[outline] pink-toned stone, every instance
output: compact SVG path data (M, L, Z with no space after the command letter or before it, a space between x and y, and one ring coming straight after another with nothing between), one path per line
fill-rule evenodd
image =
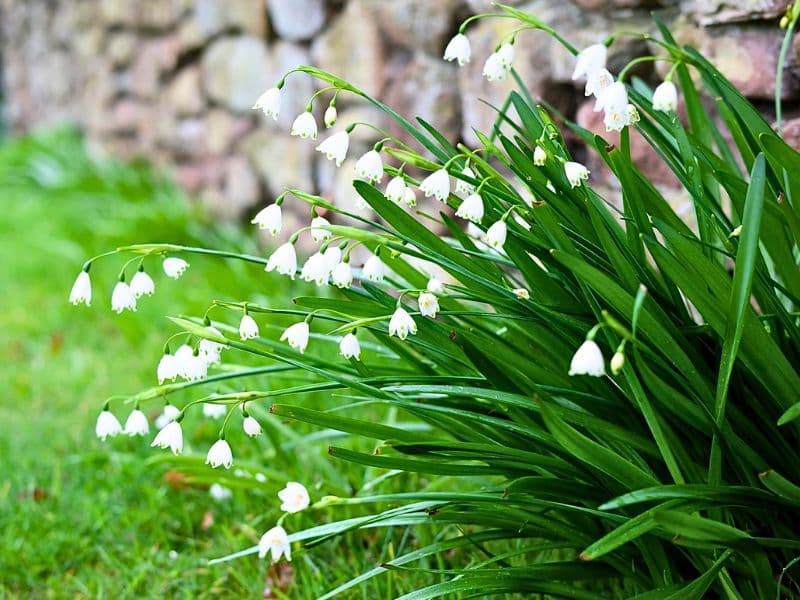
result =
M290 41L299 41L311 39L322 27L326 20L328 11L325 0L268 0L266 3L272 27L280 38Z
M245 35L220 38L204 51L202 62L202 78L203 88L208 98L237 112L249 112L254 103L267 87L268 60L266 47L263 41L255 37Z
M406 0L402 2L372 2L367 4L375 20L385 35L394 43L415 51L422 50L434 56L441 58L444 48L454 28L454 22L459 8L462 4L462 0Z
M205 97L201 90L200 77L200 68L196 65L190 65L179 71L168 85L165 91L166 104L179 116L188 116L200 114L206 105Z

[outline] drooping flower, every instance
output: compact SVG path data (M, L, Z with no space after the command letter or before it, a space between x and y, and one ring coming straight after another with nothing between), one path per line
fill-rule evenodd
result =
M309 339L310 331L308 323L304 321L296 323L287 328L282 334L279 341L287 341L290 347L297 350L301 353L304 353L307 347Z
M179 375L187 381L199 381L206 378L209 364L204 356L198 351L193 351L190 355L180 360L179 364L181 369Z
M534 165L538 166L542 166L545 164L547 156L545 150L541 146L537 145L534 150L533 159Z
M145 414L137 408L131 412L125 422L124 431L128 436L145 435L149 432L149 423Z
M594 107L595 112L602 110L607 112L611 110L617 110L623 113L628 103L628 95L626 86L621 82L617 81L604 88L598 97Z
M450 180L449 175L446 169L442 168L434 172L428 176L420 183L419 188L427 198L432 196L441 201L445 201L449 195L450 191Z
M144 295L151 296L155 290L155 285L153 280L147 273L140 269L134 275L131 280L130 287L131 291L137 299Z
M111 300L112 310L118 314L120 314L125 310L136 311L136 298L128 284L123 281L118 281L113 290Z
M583 181L588 179L589 173L588 169L583 165L577 162L568 161L564 166L565 174L572 188L580 186Z
M323 253L317 252L309 257L303 266L301 272L301 278L305 281L309 282L313 281L318 285L323 285L327 282L329 275L329 269Z
M323 254L329 272L331 272L336 265L338 265L342 258L342 250L337 246L329 246Z
M496 250L500 250L504 246L507 236L507 226L504 220L499 220L491 225L488 229L484 238L485 243Z
M406 188L406 182L402 175L397 175L391 179L386 188L385 195L388 199L396 203L400 203L403 200Z
M614 77L607 69L601 69L590 74L587 79L585 90L585 96L593 95L597 98L599 98L603 91L614 82Z
M214 500L219 502L226 501L232 498L233 493L231 489L216 483L212 483L209 488L209 494Z
M334 126L337 120L337 116L338 116L336 107L333 105L329 105L324 114L323 120L326 128L330 128Z
M513 43L504 43L499 48L496 53L501 64L508 70L510 70L512 66L515 54L514 46Z
M194 350L189 344L181 344L176 351L174 355L175 367L177 375L183 377L188 361L194 356Z
M470 62L471 57L471 47L468 38L462 33L458 33L450 40L445 49L443 57L447 62L457 61L460 67Z
M98 415L96 423L95 431L98 438L105 442L108 437L112 437L118 435L122 432L122 427L116 417L109 410L105 409Z
M457 177L455 187L455 193L459 195L468 195L472 194L475 190L474 186L468 182L458 178ZM467 177L474 178L476 177L475 173L468 166L461 170L461 174Z
M243 419L243 429L246 434L251 437L256 437L262 433L262 429L259 422L252 416L249 415Z
M614 108L605 112L604 117L604 124L607 132L614 131L621 131L622 129L630 124L627 111L627 106L621 110Z
M292 124L291 133L292 136L297 136L303 139L309 138L315 140L317 137L317 125L313 115L310 111L305 111L297 116Z
M69 302L74 305L77 305L83 303L90 307L91 299L91 282L89 274L87 271L82 270L77 277L72 287L69 297Z
M208 418L217 420L225 416L227 412L226 406L222 404L218 404L207 402L203 404L202 410L203 416Z
M162 266L164 271L167 276L173 279L178 279L185 271L189 266L189 262L177 257L168 257L163 260Z
M349 146L349 134L345 131L340 131L323 140L315 149L325 155L328 160L334 160L337 167L340 167L346 156Z
M398 307L393 314L390 320L388 328L389 334L391 336L395 336L404 341L410 332L412 334L417 334L417 327L415 322L409 313L402 307Z
M640 121L640 117L637 108L632 104L628 104L626 108L626 116L628 125L634 125Z
M440 309L437 296L432 293L428 292L422 292L418 298L418 304L420 313L426 317L435 318L437 313Z
M280 204L274 203L260 210L250 222L256 225L262 230L267 229L273 236L280 233L282 229L282 210Z
M317 243L329 240L332 236L331 232L326 228L331 225L327 219L321 216L317 216L312 219L310 232L312 240Z
M588 375L598 377L605 375L605 368L603 355L598 345L592 340L586 340L578 349L572 358L568 374L571 376L578 375Z
M265 271L270 272L276 269L279 274L290 276L293 280L297 269L297 260L294 245L290 242L286 242L276 249L271 255L265 268Z
M677 90L675 85L670 81L664 81L655 88L653 95L652 102L654 110L665 112L674 112L677 108Z
M355 358L356 360L360 360L360 344L355 334L351 332L344 336L340 341L339 346L340 352L345 359Z
M372 282L382 282L386 273L386 269L385 265L377 255L372 255L367 260L362 268L362 277Z
M489 82L503 80L508 76L510 69L503 64L501 56L496 52L490 55L485 61L482 73L484 77L486 77Z
M613 375L617 375L624 367L625 363L625 356L623 352L617 351L612 357L610 364L611 371Z
M288 482L285 488L278 492L278 496L282 503L280 509L285 512L294 513L301 511L308 507L310 503L310 498L307 489L301 483L295 482Z
M581 51L576 57L574 70L571 79L576 80L582 77L587 77L596 72L605 68L607 56L607 49L604 44L598 43L589 46Z
M155 423L156 429L159 430L163 429L166 425L173 421L180 413L180 410L172 404L166 404L161 414L156 418Z
M233 462L232 452L229 443L224 439L219 439L212 445L207 454L205 464L209 464L213 469L223 465L227 470L232 466Z
M416 194L410 186L406 186L403 196L403 201L407 206L412 207L416 206Z
M529 291L524 288L516 288L511 291L518 299L524 300L528 300L530 297Z
M258 99L252 109L261 109L266 117L271 117L277 121L280 108L280 104L281 96L280 89L276 87L272 87L264 92Z
M183 448L183 437L181 425L178 421L174 420L170 422L159 431L151 444L151 447L158 447L164 449L168 448L176 455L181 453Z
M379 153L374 149L369 151L360 157L357 162L354 169L356 176L370 183L379 183L383 177L383 164Z
M428 281L426 287L427 291L437 295L443 295L445 291L444 285L440 280L435 277L431 277Z
M473 222L478 223L482 220L484 212L484 207L482 197L477 193L472 193L460 205L456 212L456 216L466 219Z
M249 314L244 314L240 322L239 331L240 339L243 341L256 338L259 336L259 329L255 320Z
M272 562L276 562L280 560L281 556L285 556L287 561L291 561L291 549L287 534L283 527L276 526L264 533L260 539L258 546L259 550L258 552L259 558L263 558L269 553L271 553Z
M353 277L352 270L348 262L341 262L335 266L331 273L331 280L333 284L341 289L348 288L352 285Z
M210 339L201 339L198 346L199 352L201 356L209 365L214 364L218 364L220 361L222 351L228 348L226 344L217 342ZM220 337L225 337L216 327L210 326L206 328Z

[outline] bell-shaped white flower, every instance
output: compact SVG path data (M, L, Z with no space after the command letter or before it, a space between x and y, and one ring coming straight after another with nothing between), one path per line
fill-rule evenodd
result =
M673 112L677 110L677 104L678 98L676 86L670 81L664 81L655 88L652 99L653 109L664 112Z
M514 47L512 43L504 43L499 48L496 53L500 62L506 69L510 70L512 66L515 54Z
M163 429L166 425L175 420L180 413L180 410L172 404L166 404L161 414L156 418L155 423L156 429L159 430Z
M112 310L118 314L119 314L126 310L136 311L136 298L133 292L130 288L128 284L123 281L118 281L113 290L111 300Z
M174 381L179 373L179 367L175 356L165 353L160 360L157 367L157 378L159 386L168 380Z
M282 212L280 204L274 203L260 210L250 222L256 225L262 230L267 229L273 236L280 233L282 229Z
M416 206L416 194L410 186L406 186L403 196L403 201L408 207L412 207Z
M149 423L145 414L137 408L132 411L126 420L123 432L129 436L134 436L138 435L142 436L149 433Z
M233 462L232 451L227 441L223 439L220 439L212 445L207 454L205 464L209 464L213 469L223 465L227 470L232 466Z
M338 115L336 107L333 105L329 105L324 114L323 120L326 128L330 128L334 126L337 120Z
M571 361L569 372L569 376L580 375L588 375L598 377L605 375L605 368L603 355L598 345L592 340L586 340L578 349L575 353Z
M279 341L287 341L290 347L297 350L301 353L304 353L307 347L309 339L310 331L308 323L304 321L296 323L287 328L282 334Z
M297 136L303 139L309 138L315 140L317 137L317 125L313 115L310 111L305 111L297 116L294 121L290 132L292 136Z
M590 74L587 79L585 90L585 96L593 95L598 99L604 90L614 82L614 77L607 69L601 69Z
M227 410L226 406L222 404L217 404L208 402L203 404L202 411L203 416L210 419L218 420L222 418L227 414Z
M360 157L357 162L354 169L356 176L370 183L380 183L383 177L383 164L379 153L374 149L369 151Z
M450 191L450 180L449 175L446 169L442 168L429 175L420 183L419 188L427 198L433 196L438 200L445 201L449 195Z
M621 131L622 129L630 124L626 108L621 109L613 108L606 111L604 115L604 124L607 132L614 131Z
M335 266L331 272L331 280L334 285L341 289L348 288L351 286L353 279L353 275L352 270L348 262L340 262Z
M69 302L74 305L77 305L83 303L90 307L91 299L91 282L89 274L85 271L81 271L77 277L72 287L69 297Z
M290 242L286 242L276 249L271 255L265 268L265 271L270 272L275 270L280 274L289 276L294 279L297 268L297 259L294 245Z
M541 146L537 145L534 150L533 159L534 165L539 166L543 166L546 161L547 155L545 151Z
M475 187L471 184L466 181L457 178L455 186L455 193L459 195L470 195L475 191ZM476 177L475 173L468 166L461 170L461 174L467 177L474 178Z
M410 332L412 334L417 334L417 327L414 320L404 308L398 307L393 314L390 320L388 328L389 334L391 336L395 336L404 341Z
M486 77L488 81L496 81L503 80L507 77L510 70L508 67L503 64L502 57L496 52L490 55L485 61L482 73L484 77Z
M95 430L97 437L104 441L109 437L112 437L118 435L122 432L122 427L116 417L109 410L105 409L98 415Z
M328 264L323 254L317 251L316 253L309 257L303 266L301 272L301 278L305 281L309 282L313 281L318 285L323 285L327 282L329 274Z
M199 352L192 351L190 355L184 358L179 358L179 364L180 368L179 375L184 379L188 381L200 381L207 377L208 363L204 355Z
M334 160L337 167L340 167L346 156L349 146L349 134L345 131L340 131L323 140L315 149L325 155L328 160Z
M478 193L473 193L464 200L456 211L456 216L466 219L473 222L478 223L482 220L484 212L484 206L482 198Z
M491 225L488 229L484 238L485 243L496 250L501 250L506 241L507 235L507 226L504 220L499 220Z
M249 314L244 314L240 322L239 331L240 339L243 341L256 338L259 336L259 329L255 320Z
M297 482L288 482L285 488L278 492L278 496L282 503L280 509L285 512L294 513L301 511L308 507L310 503L310 498L307 489L301 484Z
M310 232L312 240L317 243L329 240L332 236L331 232L326 228L330 226L330 222L325 218L321 216L317 216L312 219Z
M405 192L407 186L405 180L402 175L397 175L391 179L386 188L385 195L388 199L396 203L402 202Z
M259 541L258 548L258 552L259 558L264 558L269 553L271 553L272 562L276 562L280 560L281 556L285 556L287 561L291 561L291 549L287 534L283 527L277 526L272 528L262 535Z
M636 107L632 104L628 104L626 108L626 125L634 125L640 121L640 116Z
M517 298L522 300L526 300L530 299L530 295L528 290L524 288L516 288L511 291Z
M201 339L198 345L199 352L202 358L210 365L219 363L221 358L221 352L229 347L225 344L208 339ZM209 326L208 329L215 334L221 337L224 337L222 333L213 326Z
M337 246L330 246L324 251L323 255L327 264L328 272L331 272L336 265L338 265L342 258L342 250Z
M281 93L279 88L273 87L264 92L258 99L252 109L261 109L266 117L271 117L277 121L280 108Z
M346 335L340 340L339 347L341 355L346 359L355 358L356 360L360 360L360 344L355 334L351 332Z
M137 299L144 295L151 296L155 290L155 285L153 280L147 273L142 270L138 270L131 279L130 288L132 292Z
M607 56L607 47L603 44L600 43L591 45L579 52L576 57L574 70L571 79L576 80L582 77L587 77L596 72L605 68Z
M168 257L163 260L162 267L167 276L173 279L178 279L186 270L189 266L189 262L177 257Z
M572 188L580 186L583 181L588 179L589 173L588 169L583 165L577 162L570 161L565 163L564 168L565 174Z
M468 38L462 33L458 33L450 40L445 49L443 57L447 62L457 61L460 67L469 62L471 58L471 47Z
M594 108L595 113L603 110L607 112L615 110L624 113L628 104L628 95L626 86L621 82L617 81L604 88L597 98Z
M164 449L168 448L176 455L181 453L183 449L183 435L181 426L179 422L173 420L159 431L151 444L151 447L158 447Z
M420 313L424 316L434 318L440 309L437 296L429 292L422 292L418 298L418 304Z
M386 274L386 266L377 255L372 255L367 260L362 268L362 277L372 282L382 282Z
M262 430L260 423L252 416L249 415L243 419L243 429L246 434L251 437L255 437L261 434Z
M426 287L427 291L433 294L439 295L443 295L445 292L444 284L440 280L435 277L431 277L428 281Z
M611 371L613 375L617 375L624 367L625 363L625 356L623 352L617 350L610 361L610 365Z

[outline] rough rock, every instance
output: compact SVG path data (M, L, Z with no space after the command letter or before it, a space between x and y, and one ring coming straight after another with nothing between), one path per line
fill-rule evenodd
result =
M190 65L178 72L168 86L165 92L167 103L179 116L187 116L199 114L207 106L201 88L200 68L196 65Z
M229 159L224 167L220 201L210 205L213 212L223 218L233 219L242 214L245 210L258 202L260 192L258 179L247 159L242 156L234 156Z
M440 57L449 38L457 26L454 22L458 8L462 5L462 0L408 0L404 2L374 2L367 4L373 17L389 40L414 51L422 50L432 55Z
M130 64L136 51L137 39L135 35L129 32L115 32L110 35L107 42L107 48L106 53L111 62L114 67L121 67Z
M266 3L272 26L278 36L289 41L301 41L311 39L321 29L325 22L327 14L325 0L268 0ZM258 4L257 0L252 0L254 4Z
M266 16L263 6L256 0L195 0L187 18L181 22L178 35L183 49L187 50L201 46L215 36L227 30L232 30L250 34L254 36L263 38L266 33Z
M253 166L269 195L274 198L288 188L298 188L308 192L314 192L314 183L312 166L315 142L292 137L287 134L261 129L252 133L243 139L239 147Z
M202 80L204 90L208 98L227 107L236 112L249 111L256 100L267 87L268 61L266 47L263 41L252 36L237 36L222 38L214 42L205 52L202 59Z
M253 128L254 121L252 117L235 116L224 110L217 108L212 108L205 117L206 136L205 145L208 151L215 154L227 154L235 142L243 137Z

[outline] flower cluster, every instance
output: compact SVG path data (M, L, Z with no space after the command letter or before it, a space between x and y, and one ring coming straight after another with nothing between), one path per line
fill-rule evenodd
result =
M291 549L288 534L282 525L283 517L277 524L262 535L258 544L258 552L259 558L263 558L270 554L272 562L277 562L283 555L289 562L291 558ZM278 497L281 502L280 509L288 514L300 512L310 505L310 496L305 486L297 482L288 482L285 488L278 492Z

